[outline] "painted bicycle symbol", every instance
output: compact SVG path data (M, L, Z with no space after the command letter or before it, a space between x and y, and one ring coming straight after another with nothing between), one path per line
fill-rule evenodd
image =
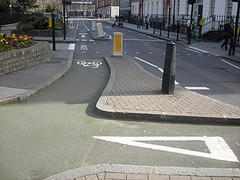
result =
M78 61L77 64L82 66L85 67L98 68L102 63L103 62L97 61L90 62L82 61Z

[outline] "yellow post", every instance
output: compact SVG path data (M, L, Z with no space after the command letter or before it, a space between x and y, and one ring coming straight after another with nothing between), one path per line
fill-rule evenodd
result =
M123 34L120 32L114 32L113 35L113 56L123 56L123 52L122 54L123 48Z
M49 26L51 29L52 25L52 19L49 19Z

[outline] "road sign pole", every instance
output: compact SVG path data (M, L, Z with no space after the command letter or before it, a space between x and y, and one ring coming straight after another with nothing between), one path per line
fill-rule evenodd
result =
M234 55L235 54L236 44L237 37L238 33L238 29L239 15L240 6L239 3L240 5L240 0L238 0L237 13L236 17L235 30L234 42L233 46L233 50L232 55Z
M65 0L63 0L63 20L64 34L64 40L66 40L66 32L65 19Z

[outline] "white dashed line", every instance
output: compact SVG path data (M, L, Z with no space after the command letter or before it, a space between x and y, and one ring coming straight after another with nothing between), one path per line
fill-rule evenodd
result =
M191 90L211 90L207 87L185 87L186 89Z
M238 68L236 69L240 69L240 67L237 66L226 61L222 59L221 60L221 61L232 66L233 67Z
M75 48L75 43L70 43L72 44L69 44L68 50L74 50Z

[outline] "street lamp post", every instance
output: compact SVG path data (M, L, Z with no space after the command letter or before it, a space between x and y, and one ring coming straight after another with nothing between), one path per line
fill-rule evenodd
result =
M173 29L174 31L175 21L175 4L176 4L175 0L174 0L173 13Z

